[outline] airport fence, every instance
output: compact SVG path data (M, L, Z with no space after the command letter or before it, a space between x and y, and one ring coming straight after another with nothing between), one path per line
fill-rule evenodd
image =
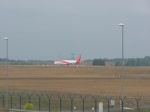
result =
M6 101L6 97L7 97L9 109L13 109L11 110L18 109L22 110L24 109L24 105L29 102L33 104L34 108L34 110L44 112L44 111L47 112L99 112L99 104L103 104L102 105L104 112L131 112L143 112L142 109L145 112L150 112L150 96L124 96L123 98L120 96L107 96L95 95L79 94L67 93L49 92L25 91L9 90L7 96L5 90L0 89L0 107L2 110L5 106ZM18 112L16 111L11 111L14 112Z

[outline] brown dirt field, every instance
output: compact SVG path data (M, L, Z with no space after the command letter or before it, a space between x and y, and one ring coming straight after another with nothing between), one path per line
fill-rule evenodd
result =
M121 73L121 67L77 67L79 68L73 67L57 67L51 66L47 67L29 66L9 66L8 75L9 79L8 84L10 89L34 90L43 91L59 92L72 93L91 94L112 95L116 96L121 95L121 87L122 81L119 77ZM124 91L125 95L131 95L138 96L136 95L149 96L150 94L150 67L125 67L125 72L124 70L125 76L124 87ZM0 66L0 88L5 88L6 86L6 67L4 66ZM147 77L149 78L137 79L132 79L126 78L129 76L142 76ZM113 78L113 73L114 75L115 78Z

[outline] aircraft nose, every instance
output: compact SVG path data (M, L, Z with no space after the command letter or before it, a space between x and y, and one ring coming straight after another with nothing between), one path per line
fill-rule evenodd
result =
M57 62L54 62L54 64L57 64Z

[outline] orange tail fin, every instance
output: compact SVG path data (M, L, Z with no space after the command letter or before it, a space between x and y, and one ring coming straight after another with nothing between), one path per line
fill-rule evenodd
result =
M79 64L81 61L81 55L79 55L77 59L75 64Z

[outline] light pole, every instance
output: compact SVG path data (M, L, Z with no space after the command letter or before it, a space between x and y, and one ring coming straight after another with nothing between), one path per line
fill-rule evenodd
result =
M120 23L117 25L122 27L122 77L121 75L122 79L122 87L121 85L122 98L121 100L123 101L124 97L124 24L122 23ZM122 112L123 112L123 103L122 105Z
M8 107L8 38L6 37L4 37L4 40L6 40L6 88L5 93L6 91L5 95L6 93L6 100L5 105L7 109Z

